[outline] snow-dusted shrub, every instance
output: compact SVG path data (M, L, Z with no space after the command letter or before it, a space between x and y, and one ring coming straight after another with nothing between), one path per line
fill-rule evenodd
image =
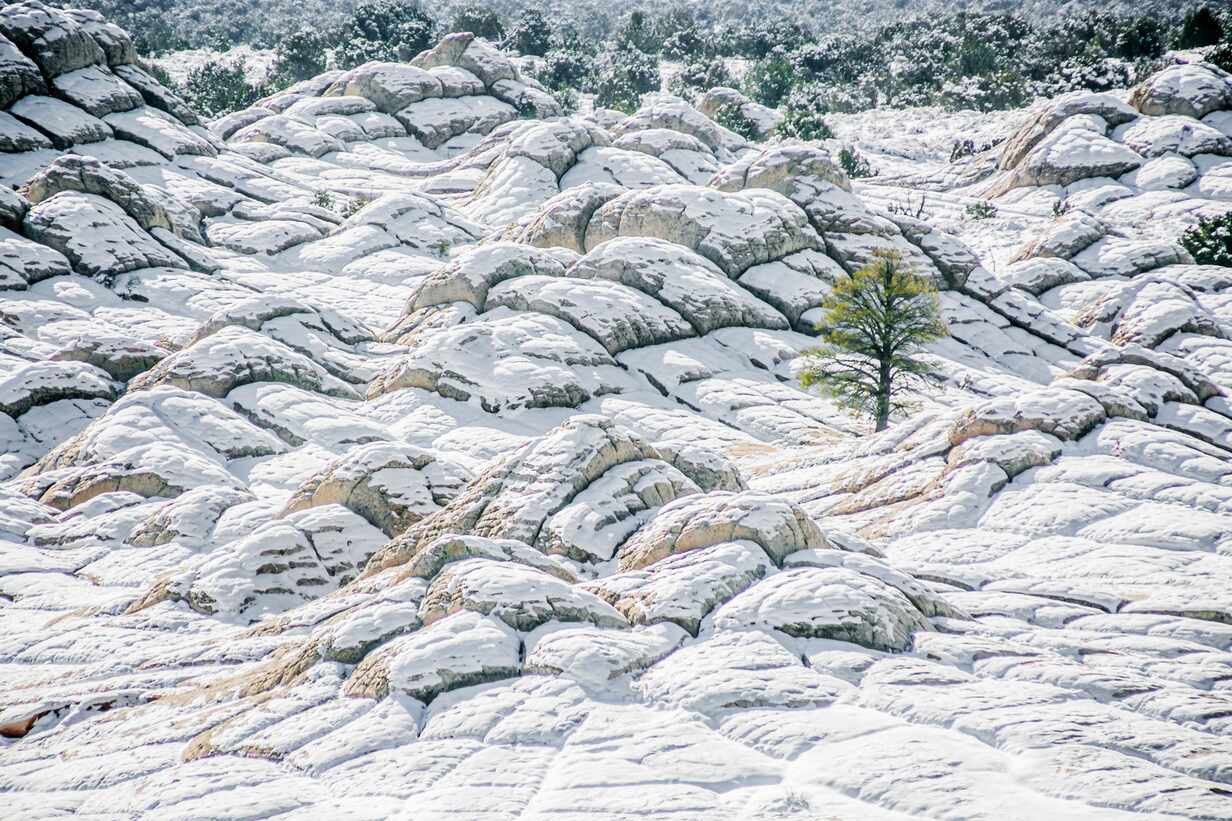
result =
M690 59L713 54L715 50L715 44L711 36L690 20L689 22L667 36L663 43L662 52L663 56L672 59L686 61Z
M1188 10L1176 37L1176 46L1183 49L1207 46L1218 44L1224 39L1225 29L1223 21L1218 13L1207 5Z
M722 58L701 56L685 62L680 72L672 77L669 88L673 93L690 99L700 93L719 86L732 86L733 80Z
M280 88L288 86L296 82L314 77L326 70L328 51L330 47L328 34L322 32L306 29L302 29L282 40L275 49L275 58L271 72L271 84Z
M585 85L594 66L594 55L575 42L562 42L557 44L545 54L542 63L536 73L536 79L552 90L579 89Z
M784 118L775 129L776 136L804 140L823 140L833 137L833 133L823 118L826 108L820 89L810 86L792 91L783 108Z
M185 101L197 112L209 118L218 116L248 107L265 94L266 90L263 86L255 86L249 83L246 77L246 63L242 58L230 62L210 61L193 68L189 71L180 92Z
M969 219L978 221L996 217L998 212L996 206L987 201L979 201L979 202L968 204L965 209L965 215Z
M865 157L856 149L844 147L839 154L839 163L848 176L853 179L872 177L877 175Z
M735 103L725 103L719 107L714 116L715 122L750 141L756 141L761 137L757 124L746 115L742 107Z
M613 48L598 55L594 62L594 73L591 80L596 105L631 113L639 107L641 95L657 89L659 80L657 60L653 56L634 49L617 49Z
M791 61L782 50L777 50L764 58L755 62L745 75L743 85L745 93L752 99L766 106L777 107L784 101L797 82L796 70Z
M523 55L544 56L552 46L552 29L541 11L534 8L527 8L509 25L502 45L509 50Z
M1200 219L1199 223L1186 230L1181 238L1181 243L1192 256L1198 264L1217 265L1232 268L1232 212L1217 217Z
M468 32L493 42L499 42L504 36L504 25L500 15L493 8L477 3L473 3L455 10L448 27L451 32Z
M364 0L355 7L350 20L343 29L336 52L336 59L341 68L351 68L369 61L406 61L432 45L438 33L435 21L409 0Z

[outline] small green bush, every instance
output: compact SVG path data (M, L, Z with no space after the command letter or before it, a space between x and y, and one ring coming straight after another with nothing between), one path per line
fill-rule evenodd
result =
M620 50L612 49L597 56L592 79L596 105L621 111L625 113L632 113L638 109L642 95L658 88L659 81L658 64L656 57L631 48Z
M753 100L770 107L777 107L786 100L797 80L795 69L787 56L780 51L776 51L763 59L756 61L749 69L744 78L744 90Z
M416 4L407 0L362 0L354 9L350 21L344 26L335 55L340 68L352 68L372 60L401 62L410 60L420 52L435 44L437 33L435 21L424 13Z
M344 205L341 210L341 214L345 220L352 217L370 203L370 200L360 197L351 200Z
M1200 219L1199 223L1186 230L1181 237L1181 243L1198 264L1217 265L1232 268L1232 211L1220 216Z
M303 29L284 38L275 49L275 58L272 68L270 82L278 88L284 88L297 82L315 77L325 71L327 67L328 38L320 32Z
M522 55L533 56L545 56L551 47L552 29L541 11L534 8L527 8L509 26L504 40L502 44L504 48Z
M821 98L808 87L792 92L786 100L784 120L779 123L775 130L776 136L804 140L821 140L833 138L833 134L823 117L826 112L826 106Z
M1225 42L1217 46L1206 53L1205 58L1206 62L1210 63L1226 71L1232 71L1232 43Z
M450 32L469 32L477 36L493 42L499 42L504 36L504 26L498 13L490 8L481 5L477 3L473 3L457 10L451 20L449 27Z
M873 170L866 158L853 148L844 147L839 154L839 163L850 179L866 178L876 176L877 172Z
M1176 37L1176 46L1183 49L1214 45L1220 43L1224 39L1225 33L1223 22L1218 14L1208 6L1203 5L1186 13L1179 32Z
M246 78L246 62L242 59L229 62L210 61L190 70L180 91L186 102L195 110L209 119L249 107L266 93L264 87L250 84Z
M733 85L733 79L723 59L718 57L709 58L704 57L685 61L680 72L672 78L670 90L679 96L690 98L716 87L728 87Z
M761 139L757 124L745 114L742 107L738 104L729 102L721 105L715 113L714 121L721 126L752 142Z
M991 202L984 201L968 204L965 209L965 213L968 218L974 220L982 220L992 218L997 216L998 210Z
M148 62L143 63L141 67L163 86L168 89L174 91L179 91L179 86L165 69L154 63Z

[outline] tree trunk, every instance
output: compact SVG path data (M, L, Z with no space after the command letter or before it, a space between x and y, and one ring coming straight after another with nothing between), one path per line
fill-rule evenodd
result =
M891 378L889 362L881 362L879 369L879 378L876 398L875 431L881 431L887 429L890 412Z

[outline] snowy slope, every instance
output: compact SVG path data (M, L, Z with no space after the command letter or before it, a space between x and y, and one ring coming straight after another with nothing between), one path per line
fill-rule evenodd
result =
M322 76L207 125L137 68L126 35L95 17L22 2L0 16L0 693L0 791L13 817L548 819L963 818L1232 818L1232 563L1232 417L1226 270L1196 266L1170 238L1195 215L1225 209L1232 79L1203 65L1169 69L1126 99L1078 94L1016 119L999 148L954 166L930 156L877 185L853 185L820 145L747 143L675 97L652 96L638 113L559 118L552 98L486 43L452 35L410 64L371 64ZM938 283L952 335L931 350L946 385L881 435L795 384L796 360L831 283L886 246ZM928 193L938 204L928 222L886 210L895 197ZM990 198L1000 215L973 226L961 205Z

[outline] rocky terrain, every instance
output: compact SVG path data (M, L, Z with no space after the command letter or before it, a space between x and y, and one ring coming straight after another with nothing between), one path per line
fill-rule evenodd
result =
M127 35L95 15L30 2L0 7L0 694L0 800L11 817L550 819L1232 818L1232 273L1195 264L1174 238L1198 217L1232 209L1232 77L1206 64L1173 65L1128 94L1069 94L1015 118L1008 141L956 164L926 163L853 186L823 144L746 142L679 98L652 95L638 112L561 117L553 98L486 42L455 33L409 63L375 63L322 76L208 124L140 68ZM938 284L951 337L930 347L943 387L881 434L796 385L798 361L831 284L886 247ZM1000 216L976 225L904 215L895 198L928 195L945 208L991 199Z

